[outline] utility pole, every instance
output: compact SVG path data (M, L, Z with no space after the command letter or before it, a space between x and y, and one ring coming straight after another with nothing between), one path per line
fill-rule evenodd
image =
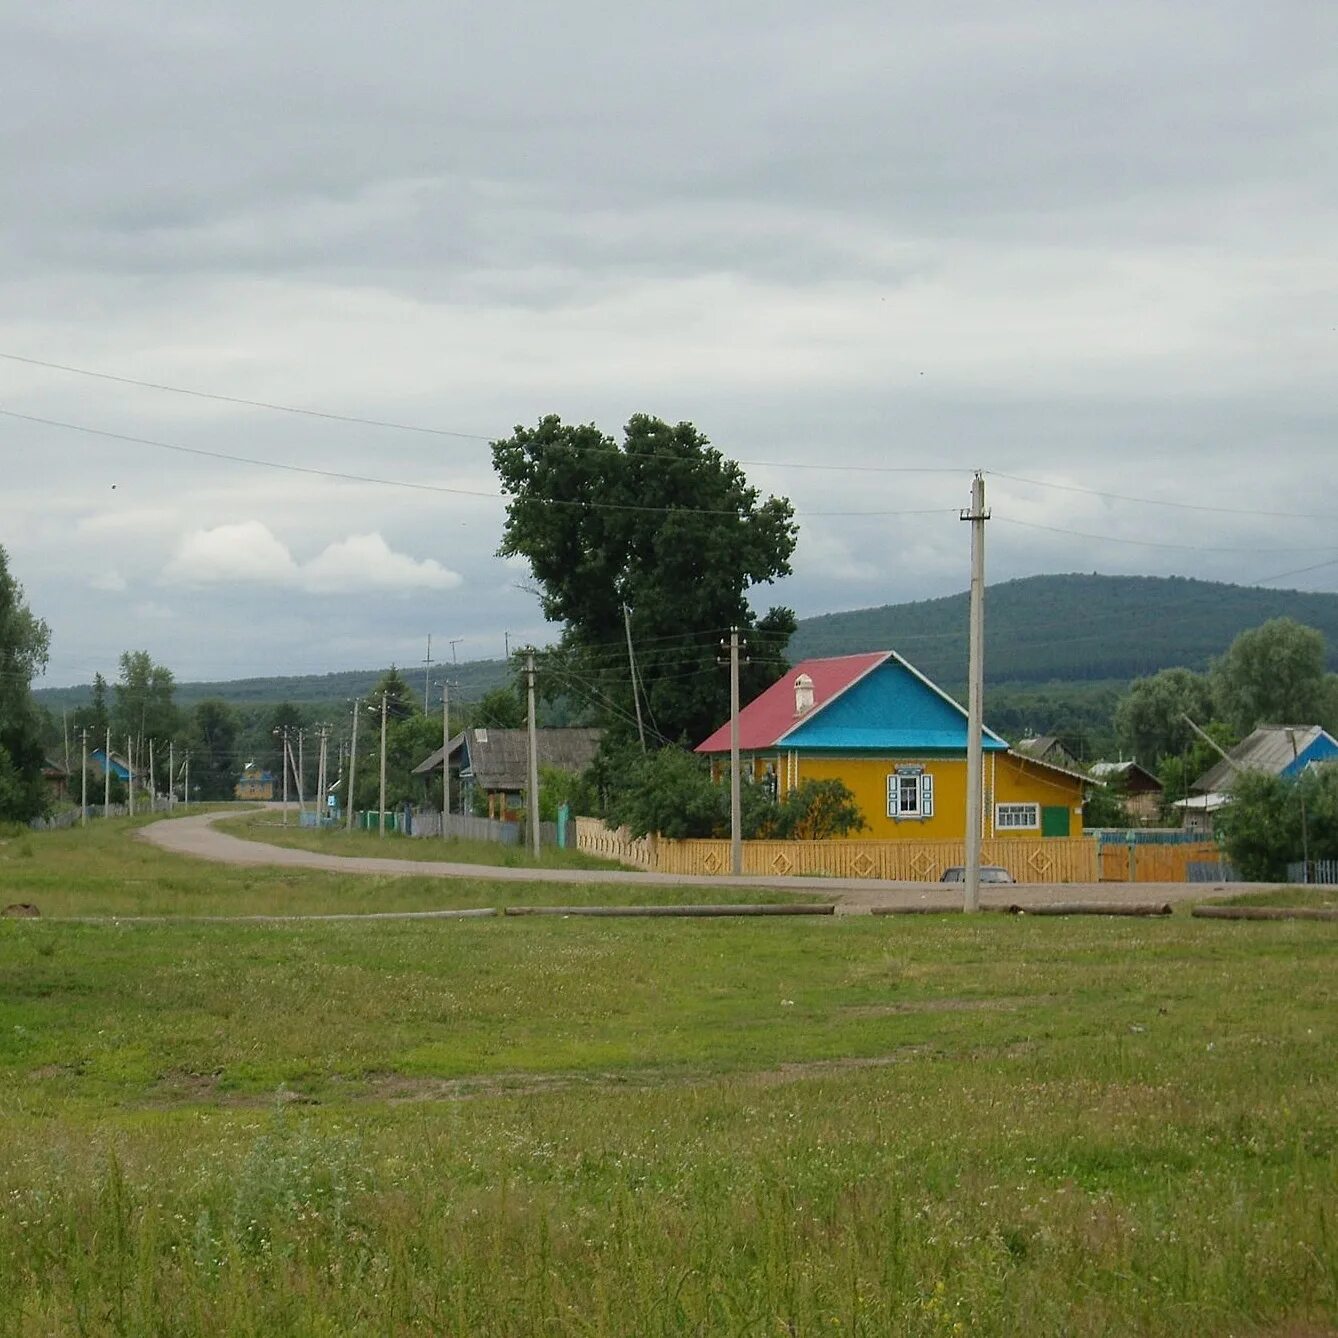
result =
M458 665L458 660L455 647L466 638L460 638L450 639L449 644L451 649L453 665Z
M297 740L298 746L297 759L294 765L294 772L300 812L305 812L304 796L303 792L304 786L304 739L305 729L300 727L297 731Z
M288 818L288 769L289 759L288 736L288 725L281 725L272 731L273 735L281 739L282 771L282 825L286 827Z
M68 711L63 708L62 714L63 751L64 753L64 766L67 778L70 770L70 754L68 720Z
M449 716L449 680L443 680L442 685L443 777L443 802L442 809L443 821L442 832L443 840L447 835L447 822L450 810L449 797L450 765L449 761L450 747Z
M539 788L535 696L535 668L534 651L532 647L526 651L527 716L528 748L528 789L526 807L532 855L537 859L540 853Z
M127 734L127 763L128 779L127 783L128 809L129 816L133 817L135 813L134 794L134 785L135 775L133 739Z
M1300 787L1304 775L1298 774L1297 779L1300 807L1303 862L1303 885L1309 885L1308 825L1307 805L1304 792ZM1294 729L1288 727L1286 731L1292 748L1294 764L1300 758Z
M190 758L190 751L185 752L184 767L184 807L188 807L190 800L190 778L189 774Z
M983 474L978 471L973 478L970 509L961 513L961 519L971 522L971 565L968 688L968 728L964 911L974 912L979 910L983 788L984 581L984 554L985 522L990 518L985 506L985 488Z
M731 832L731 873L737 877L743 872L742 831L741 826L741 771L739 723L740 703L739 669L741 644L737 628L731 628L729 644L730 687L730 810Z
M357 741L361 699L355 698L354 702L350 760L344 797L346 805L346 831L352 831L354 822L353 792L357 755Z
M87 750L88 730L85 726L81 731L82 754L81 769L81 814L80 823L81 827L86 827L87 823Z
M430 670L432 662L431 651L431 634L427 635L427 651L424 663L425 668L424 683L424 710L425 714L430 708Z
M383 839L385 835L385 818L387 762L387 739L388 693L383 690L381 706L380 769L379 822L379 836Z
M106 731L104 755L104 818L110 818L111 749L111 728L107 726Z
M634 655L630 618L630 609L624 601L623 610L632 689L633 693L635 714L640 743L643 755L646 751L646 741L641 708L637 673Z
M176 780L174 740L169 740L169 792L168 796L169 812L175 808L175 784Z
M156 784L154 762L154 741L150 737L148 749L148 765L150 812L156 811Z

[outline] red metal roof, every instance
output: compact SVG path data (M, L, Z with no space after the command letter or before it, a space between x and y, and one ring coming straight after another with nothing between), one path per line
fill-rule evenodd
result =
M771 747L802 719L795 713L795 679L806 673L813 681L814 705L802 718L807 719L850 687L866 673L890 658L890 652L881 651L839 657L807 660L793 667L779 680L739 711L740 749L746 752L759 752ZM724 753L730 750L730 727L727 721L694 750L699 753Z

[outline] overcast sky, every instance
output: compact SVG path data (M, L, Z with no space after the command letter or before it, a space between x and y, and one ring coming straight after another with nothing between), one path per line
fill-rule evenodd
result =
M693 421L764 489L792 497L802 524L793 577L754 596L808 614L946 594L966 587L969 471L988 469L990 581L1055 570L1175 574L1251 582L1338 558L1333 512L1338 362L1338 8L1331 0L903 3L534 3L236 4L53 1L3 10L5 170L0 227L0 352L143 381L460 433L446 436L361 426L140 388L0 358L0 409L0 457L0 545L54 638L47 685L86 681L138 647L188 680L421 662L427 635L463 659L501 654L504 638L547 640L524 566L495 558L503 509L495 494L486 440L549 412L616 431L635 411ZM29 421L34 417L207 452L422 485L361 484L190 454ZM1274 584L1338 589L1338 561ZM1191 512L1038 483L1224 509Z

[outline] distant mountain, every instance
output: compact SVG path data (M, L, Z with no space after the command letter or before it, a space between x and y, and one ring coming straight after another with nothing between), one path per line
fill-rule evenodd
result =
M986 597L986 671L991 692L1007 684L1100 684L1107 695L1123 681L1177 664L1203 670L1240 632L1275 617L1289 616L1324 633L1332 667L1338 668L1338 595L1274 590L1186 579L1072 574L1037 576L989 586ZM878 649L895 649L946 690L959 694L966 679L968 596L964 593L937 599L823 615L801 620L788 652L790 660ZM334 708L368 692L384 671L372 669L313 676L178 683L177 702L185 708L211 696L245 707L289 702ZM508 678L506 660L486 660L454 665L448 670L460 702L473 701ZM54 712L87 702L90 688L38 689L37 700ZM406 679L421 688L422 680L413 669L404 669Z
M1338 595L1275 590L1177 578L1069 574L1029 577L986 588L986 668L988 684L1129 679L1178 664L1201 670L1224 652L1238 633L1275 617L1287 616L1320 630L1326 639L1331 667L1338 668ZM964 593L937 599L823 615L801 621L788 651L791 659L894 648L945 689L956 690L966 679L968 595Z

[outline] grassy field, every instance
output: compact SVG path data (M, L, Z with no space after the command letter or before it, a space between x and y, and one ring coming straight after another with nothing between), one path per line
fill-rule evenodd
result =
M0 1334L1021 1334L1314 1335L1338 1329L1338 924L915 916L761 921L513 920L239 925L0 922ZM57 864L77 894L77 867L55 833L14 863ZM141 845L111 832L94 861L138 858ZM148 882L195 869L154 852Z
M425 861L445 861L514 868L619 869L625 866L577 850L543 846L536 862L527 848L459 839L418 839L389 833L383 838L375 831L332 829L301 829L293 822L285 826L278 815L271 811L247 814L221 823L221 830L242 838L334 855Z
M387 876L372 877L289 869L237 868L174 856L131 836L154 818L112 819L61 832L35 833L19 828L0 830L0 905L31 901L45 916L311 914L425 910L533 904L628 904L678 902L809 901L821 898L747 889L637 885L627 886L488 881L485 866L476 880ZM429 842L386 840L381 856Z

